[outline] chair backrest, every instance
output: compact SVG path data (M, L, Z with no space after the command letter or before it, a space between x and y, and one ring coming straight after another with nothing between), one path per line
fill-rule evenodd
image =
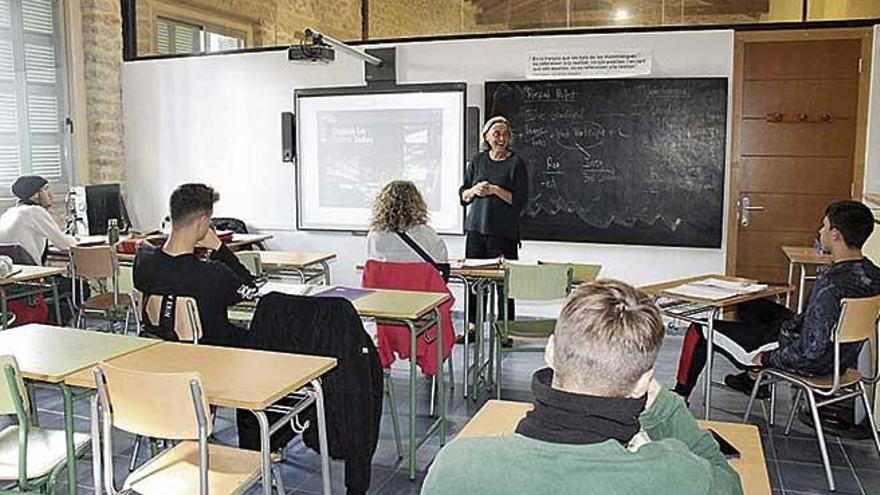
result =
M569 263L538 260L538 265L558 265L563 264L572 267L572 283L579 284L590 282L595 280L601 270L602 265L597 264L575 263L573 262Z
M248 270L254 277L262 277L263 272L260 255L258 252L252 251L241 251L236 253L239 260Z
M179 340L185 342L192 342L196 345L202 337L203 331L197 303L194 298L183 296L165 296L153 294L148 297L145 306L146 322L155 328L161 324L163 317L170 318L170 308L162 308L171 301L173 307L173 329Z
M94 279L114 279L118 272L118 263L115 250L110 246L104 245L102 246L73 246L70 250L71 263L74 276L79 278Z
M107 363L100 363L95 377L99 387L99 398L107 401L112 419L112 426L141 436L178 440L198 440L200 427L206 428L206 434L211 435L212 423L199 418L206 418L209 407L201 385L200 375L196 372L174 373L156 373L118 367Z
M25 413L29 410L29 400L27 392L20 374L16 360L13 355L0 355L0 416L12 414ZM12 383L10 383L7 374L7 368L12 369ZM16 406L16 395L19 399L23 410L19 411Z
M0 255L8 256L12 259L14 264L34 266L38 264L26 250L19 244L0 244Z
M880 315L880 295L872 297L864 298L844 298L841 302L841 316L838 324L837 337L840 343L859 342L875 338L877 330L878 315Z
M130 265L118 265L118 284L119 292L125 294L133 293L135 289L133 281L133 267Z
M536 265L509 263L505 263L505 291L508 298L514 299L538 301L564 299L568 294L572 276L572 268L566 264L554 265L550 264Z

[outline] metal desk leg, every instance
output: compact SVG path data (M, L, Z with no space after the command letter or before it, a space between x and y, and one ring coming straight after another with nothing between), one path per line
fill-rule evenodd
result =
M57 286L56 277L50 277L52 293L53 302L55 311L56 321L59 326L64 326L64 322L62 322L62 317L58 291Z
M68 487L68 494L75 495L77 491L76 472L76 450L74 440L74 398L73 391L62 382L59 386L63 395L63 403L67 458L66 463Z
M410 370L409 405L410 409L409 426L409 474L410 480L414 480L416 471L416 454L417 450L416 437L417 394L417 370L416 372L417 332L414 323L410 320L404 320L409 331L410 343ZM438 366L443 364L439 362Z
M323 392L320 379L316 379L311 382L315 394L317 414L319 444L321 452L322 484L324 495L330 495L331 490L329 452L326 430L326 421Z
M791 286L793 282L794 263L790 260L789 262L787 284ZM791 291L786 292L786 298L785 302L786 308L790 308Z
M261 465L262 491L263 495L272 495L272 478L271 474L270 443L270 425L266 413L262 411L252 411L258 421L260 429L260 445Z
M97 495L103 495L103 490L101 441L99 409L97 393L93 393L90 399L90 418L91 440L91 450L92 454L94 493Z
M800 274L800 278L798 291L797 312L799 315L802 311L803 307L803 302L805 289L806 273L806 267L804 263L799 264Z
M714 361L713 357L714 347L714 322L718 312L718 308L713 308L709 315L707 326L707 333L706 337L707 343L707 353L705 375L705 392L704 399L705 419L710 420L711 400L711 393L713 381L713 365Z
M469 306L469 300L471 292L471 282L465 277L459 277L464 287L464 297L463 306L464 310L463 321L463 337L464 341L463 346L463 399L468 397L470 373L469 360L469 329L470 325Z
M473 383L472 398L474 402L479 402L480 384L480 380L482 364L483 331L484 321L484 304L483 291L486 285L483 281L476 286L475 297L476 309L475 314L476 318L475 325L475 338L473 376Z
M329 264L325 261L323 261L319 264L321 264L324 276L324 284L329 286L331 284L330 269Z
M446 442L446 419L445 380L443 367L444 359L444 354L442 316L438 306L434 311L436 319L437 336L436 338L438 359L438 363L436 372L438 389L440 431L440 447L444 446Z

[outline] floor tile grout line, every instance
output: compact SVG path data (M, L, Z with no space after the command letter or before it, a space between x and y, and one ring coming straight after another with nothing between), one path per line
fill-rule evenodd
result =
M836 439L838 445L843 453L844 457L857 484L862 495L867 495L866 491L849 457L849 456L839 438Z
M776 454L775 441L772 434L772 429L771 431L768 426L767 437L770 443L770 447L773 451L772 462L773 467L776 469L776 473L779 480L780 490L782 493L782 495L786 494L784 483L781 470L778 463L778 457ZM765 454L765 460L766 458L766 452Z

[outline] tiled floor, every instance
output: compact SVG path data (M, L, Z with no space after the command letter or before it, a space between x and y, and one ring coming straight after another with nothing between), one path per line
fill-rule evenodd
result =
M768 430L759 409L753 421L760 426L774 494L828 494L817 443L811 430L797 422L791 436L784 437L780 424ZM414 482L408 479L406 461L397 458L390 420L390 406L386 404L379 445L373 460L372 494L418 494L425 471L440 447L435 437L418 454L420 473ZM828 443L839 494L880 494L880 457L869 442L843 439L828 436ZM282 466L282 473L287 493L304 494L320 494L319 457L296 440L288 446ZM531 372L543 365L540 353L509 354L505 360L504 399L528 401L532 398L529 389ZM461 346L456 346L454 360L456 367L456 390L448 396L449 437L453 438L479 407L471 401L461 398ZM41 419L44 426L62 427L61 396L55 389L40 389L37 393ZM718 389L712 401L720 408L712 419L738 421L746 405L746 396ZM673 385L681 337L669 336L666 340L657 364L658 377L666 385ZM392 373L405 442L407 423L407 367L399 362ZM132 441L130 435L120 433L115 435L117 479L121 480L127 467ZM232 411L220 410L216 434L219 441L235 443L236 437ZM78 465L79 493L91 494L91 465L88 457ZM343 465L334 461L332 467L333 493L344 493ZM420 413L426 415L429 380L421 379L418 392ZM77 403L77 429L88 431L87 403ZM778 422L783 424L790 398L784 390L780 403ZM721 376L728 366L720 358L716 376ZM700 396L694 396L692 410L699 414ZM418 422L423 432L429 422L427 416ZM66 489L66 481L60 481L57 487L59 493ZM248 493L259 493L255 487Z

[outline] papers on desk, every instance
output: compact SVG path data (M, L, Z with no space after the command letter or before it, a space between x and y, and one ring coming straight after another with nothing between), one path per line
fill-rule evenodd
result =
M495 269L500 268L503 262L502 258L491 258L489 259L464 259L450 260L450 265L452 269Z
M761 291L766 289L768 285L751 282L732 281L715 278L702 279L665 290L664 293L680 296L714 301L718 301L734 297Z
M328 289L328 287L324 286L300 284L294 284L270 281L261 286L259 290L259 296L264 296L272 292L277 292L289 295L313 295L324 290Z

